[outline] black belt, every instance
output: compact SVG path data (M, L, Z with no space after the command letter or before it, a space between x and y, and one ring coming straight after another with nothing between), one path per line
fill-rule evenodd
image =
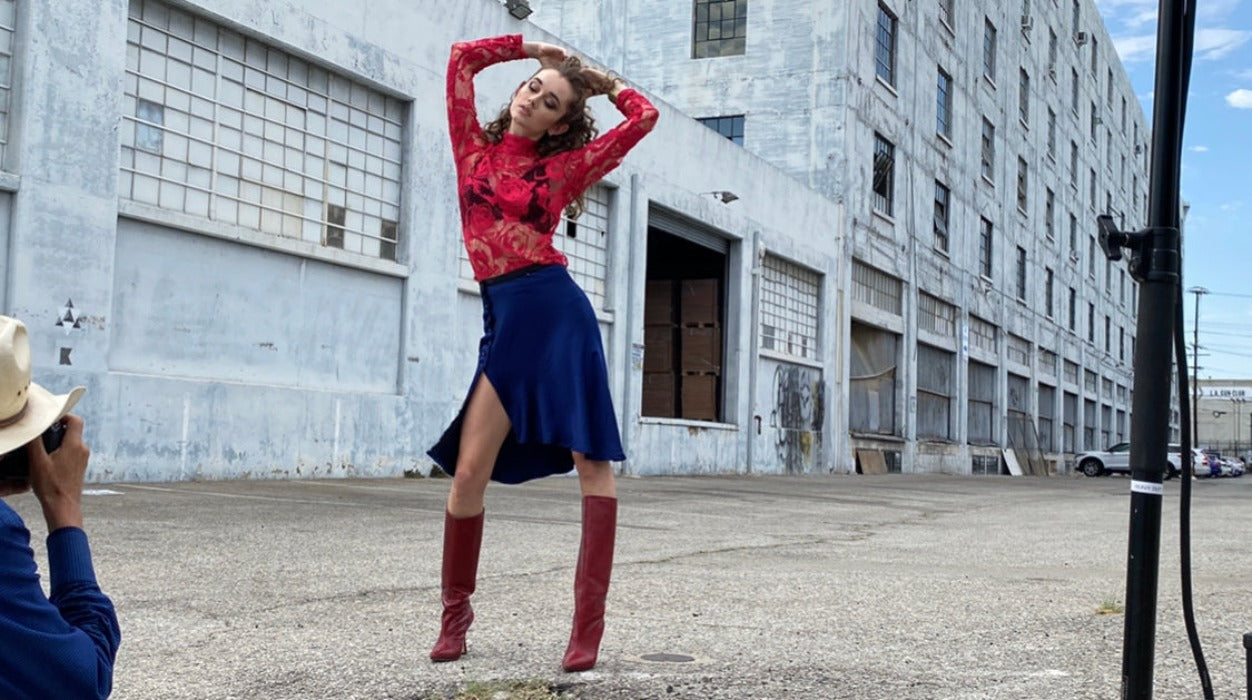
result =
M480 282L480 287L483 288L503 282L532 274L546 268L559 266L555 264L542 264L536 263L484 280Z

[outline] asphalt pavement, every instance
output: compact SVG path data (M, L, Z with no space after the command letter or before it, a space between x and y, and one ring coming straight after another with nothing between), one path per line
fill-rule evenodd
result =
M570 625L580 506L576 478L552 478L517 487L490 487L470 653L457 663L431 664L426 657L438 631L440 548L447 479L249 481L93 485L86 499L87 526L102 587L115 601L124 631L113 696L120 699L296 698L450 698L470 683L529 680L572 698L639 699L651 698L1062 699L1120 697L1130 480L1123 477L963 477L935 475L830 476L621 478L618 546L599 665L588 673L566 674L559 668ZM1196 481L1193 505L1195 606L1217 699L1238 700L1246 697L1243 633L1251 631L1252 478ZM1157 699L1202 697L1178 601L1178 488L1178 481L1166 483L1154 678ZM41 541L44 533L33 497L11 499Z

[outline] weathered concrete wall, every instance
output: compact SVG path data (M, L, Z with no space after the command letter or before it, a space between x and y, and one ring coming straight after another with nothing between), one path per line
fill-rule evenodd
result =
M79 409L88 422L95 480L383 475L431 468L424 452L457 410L471 376L482 319L479 299L458 277L459 225L446 130L444 79L448 46L456 40L521 31L529 38L562 43L560 38L514 19L494 0L443 3L382 0L363 6L328 0L295 4L249 0L177 3L179 7L367 84L406 103L398 263L376 261L119 199L119 154L127 55L128 2L69 0L20 5L10 152L0 184L12 191L4 269L4 310L32 326L37 380L56 390L84 384L89 390ZM748 351L753 323L750 297L753 251L742 246L754 233L801 264L831 271L841 243L842 209L662 102L660 125L607 181L615 190L610 218L610 268L604 324L611 381L630 457L623 469L633 473L748 472L753 409L748 388L756 357ZM631 359L643 339L644 244L651 201L709 225L731 241L725 384L726 422L714 425L638 419L641 370ZM494 113L534 64L519 62L487 69L477 81L480 114ZM822 365L828 397L837 395L840 348L832 335ZM739 193L741 200L727 206L701 193L725 188ZM838 411L827 409L821 445L832 444ZM829 453L814 452L804 469L832 469ZM54 325L71 304L79 327ZM605 127L619 119L607 104L596 105ZM824 290L840 288L840 276L828 271ZM596 46L573 45L594 58Z

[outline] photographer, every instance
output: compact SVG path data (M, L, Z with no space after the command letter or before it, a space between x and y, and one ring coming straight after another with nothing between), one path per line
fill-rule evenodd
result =
M28 530L17 513L0 500L0 698L106 698L112 690L113 664L121 637L113 605L97 586L79 504L90 451L83 441L83 420L68 413L82 394L82 387L57 397L31 381L30 350L25 326L14 318L0 317L0 497L31 490L40 503L47 526L51 597L46 598L40 585Z

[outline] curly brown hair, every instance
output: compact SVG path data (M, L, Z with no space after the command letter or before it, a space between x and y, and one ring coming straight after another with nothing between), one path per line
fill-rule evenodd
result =
M599 134L585 100L594 92L594 87L583 72L584 66L578 58L571 56L554 68L570 85L575 96L574 100L568 105L567 112L561 123L568 125L568 129L559 134L544 134L536 143L537 153L542 157L581 148L594 139ZM511 125L511 117L507 103L497 117L483 128L489 142L499 143ZM580 193L566 208L565 213L568 218L575 219L583 212L585 204L584 193Z

